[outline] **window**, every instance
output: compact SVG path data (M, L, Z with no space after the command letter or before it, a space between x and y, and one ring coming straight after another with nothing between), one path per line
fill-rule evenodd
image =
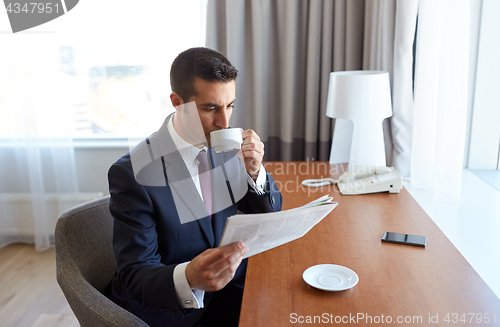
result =
M102 11L109 14L108 27L102 28L102 33L96 28L89 34L72 35L61 42L59 50L60 64L63 81L63 90L73 117L73 135L78 138L109 137L145 137L158 129L167 115L174 110L170 102L170 91L169 74L170 66L177 54L190 47L204 46L205 40L207 0L187 0L182 1L154 1L140 2L134 5L117 1L107 1ZM137 8L137 4L149 8ZM105 18L98 17L99 22Z
M498 109L498 91L500 84L498 77L500 73L500 67L498 64L498 57L500 53L500 44L498 41L497 32L500 27L500 22L497 18L500 11L500 2L497 1L485 0L482 4L480 20L479 36L473 105L468 168L482 170L496 170L499 168L500 128L500 112Z
M500 83L497 77L500 73L500 67L498 63L498 57L500 53L500 44L496 35L500 27L500 22L497 18L500 11L500 2L492 0L484 0L480 2L471 2L471 5L481 9L479 17L477 21L479 34L478 33L477 63L475 75L475 85L473 97L473 105L468 164L468 168L500 192L500 110L498 110L498 91Z
M497 170L500 170L500 143L499 145L499 154L498 159Z

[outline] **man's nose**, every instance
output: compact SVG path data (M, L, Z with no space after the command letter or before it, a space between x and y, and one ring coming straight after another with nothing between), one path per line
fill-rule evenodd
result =
M215 122L217 126L223 129L227 129L229 126L229 120L230 116L226 110L223 111L217 114L216 118L216 122Z

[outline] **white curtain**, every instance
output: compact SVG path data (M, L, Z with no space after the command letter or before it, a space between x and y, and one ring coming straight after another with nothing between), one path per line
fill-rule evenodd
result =
M415 86L415 103L411 160L411 184L416 187L432 190L435 199L458 199L460 195L462 166L466 127L469 40L469 0L420 0L418 21Z
M391 79L392 101L393 115L384 122L384 130L387 165L392 166L404 177L408 178L410 174L410 165L413 117L413 49L418 9L418 0L373 0L367 2L365 13L364 59L363 64L363 70L379 70L388 71Z
M62 83L64 76L60 73L58 48L55 41L55 35L51 33L34 33L19 35L5 35L1 37L2 47L0 54L0 233L0 247L16 242L34 243L39 251L47 249L54 244L54 230L56 221L60 213L78 203L78 192L73 145L70 133L71 127L71 108L64 105L67 94L63 87L72 79L68 75Z

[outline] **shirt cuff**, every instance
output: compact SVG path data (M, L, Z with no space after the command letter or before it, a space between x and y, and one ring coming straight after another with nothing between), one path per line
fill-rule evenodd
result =
M176 266L173 273L173 280L175 288L177 298L178 302L182 308L187 309L193 308L194 309L200 309L204 307L204 303L203 302L205 291L196 289L191 289L186 277L185 270L186 267L189 262L185 262Z
M261 195L265 194L264 190L264 186L266 181L267 176L266 171L263 165L261 164L258 175L258 176L255 182L252 177L247 173L247 177L249 185L255 190L257 194Z

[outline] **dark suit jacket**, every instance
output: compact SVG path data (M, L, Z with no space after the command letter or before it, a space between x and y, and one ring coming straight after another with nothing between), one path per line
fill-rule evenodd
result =
M205 309L184 309L178 304L173 281L173 271L176 265L191 260L205 250L218 246L226 220L230 216L236 214L237 209L245 213L253 213L277 211L281 210L282 198L271 176L267 173L266 191L265 195L258 195L247 185L247 193L238 197L231 191L231 177L226 175L226 185L232 201L228 207L212 215L212 223L186 168L182 158L176 149L167 129L168 117L159 131L151 136L113 164L109 171L110 211L114 219L113 244L117 265L117 271L111 283L109 296L114 302L133 313L152 326L191 326L200 318ZM237 271L231 283L243 288L246 265L246 259ZM235 157L235 153L213 154L214 165L223 165ZM212 292L205 292L204 304L206 308L212 296Z

